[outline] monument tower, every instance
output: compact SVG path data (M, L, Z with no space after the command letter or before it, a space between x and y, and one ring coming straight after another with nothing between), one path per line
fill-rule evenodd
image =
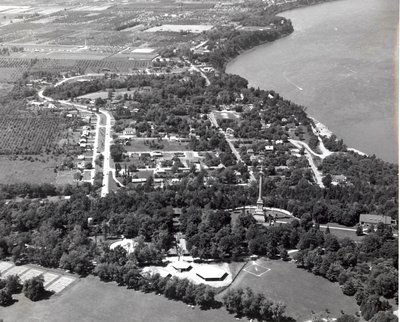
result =
M255 214L258 215L263 215L264 213L263 208L262 191L262 179L263 173L261 169L260 173L259 186L259 194L258 198L257 203Z

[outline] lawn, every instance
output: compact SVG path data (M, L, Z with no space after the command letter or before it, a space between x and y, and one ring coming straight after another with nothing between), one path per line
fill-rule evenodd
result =
M357 236L355 231L350 231L335 229L331 226L329 226L330 228L330 233L341 239L346 237L357 242L362 240L365 236ZM324 232L325 232L326 228L322 228L321 226L320 230ZM347 227L345 228L350 228L348 227ZM345 227L344 225L343 227Z
M39 161L17 160L11 160L6 156L0 156L0 184L23 183L21 182L34 183L55 183L57 174L53 171L57 162L53 159L43 162ZM37 156L33 156L34 160Z
M172 141L153 139L154 138L146 139L139 138L137 139L133 139L129 142L130 144L131 145L126 145L125 148L128 152L135 152L140 151L138 152L153 151L162 151L160 152L167 151L187 151L188 149L188 143L184 142ZM148 143L153 142L157 144L162 144L164 147L161 149L155 149L151 148L149 144L145 144L145 140Z
M59 185L74 184L74 176L77 171L78 170L66 170L64 171L58 171L56 178L56 184Z
M333 318L341 315L341 310L349 314L353 314L359 310L353 297L344 296L339 286L323 278L296 267L294 263L275 260L269 260L259 259L256 266L252 261L248 263L235 280L231 287L235 288L242 287L240 288L251 287L253 291L262 293L274 300L281 300L287 304L286 314L299 321L303 321L311 318L312 312L324 312L327 308Z
M16 296L19 301L8 307L0 308L0 318L4 318L8 322L26 321L57 322L84 321L111 322L109 321L152 322L158 321L167 322L175 322L179 321L192 322L197 322L201 321L214 322L235 321L235 318L223 309L202 311L197 307L193 309L182 303L169 300L164 297L153 294L147 294L117 286L113 283L104 283L93 277L87 277L58 295L52 296L47 300L32 302L21 295Z

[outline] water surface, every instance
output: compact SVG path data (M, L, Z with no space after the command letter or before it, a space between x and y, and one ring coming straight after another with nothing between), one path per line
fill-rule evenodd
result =
M397 105L396 62L398 58L397 32L398 28L398 0L340 0L323 4L288 11L280 14L292 20L295 31L290 35L272 43L260 46L239 56L227 66L227 72L240 75L248 80L251 86L275 90L288 99L307 107L307 112L325 124L350 147L354 147L368 154L375 154L386 161L397 162L398 150L397 135Z

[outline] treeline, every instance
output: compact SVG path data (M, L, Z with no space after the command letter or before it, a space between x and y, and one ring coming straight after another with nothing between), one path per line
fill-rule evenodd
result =
M52 292L46 291L44 287L44 280L43 276L39 276L33 277L27 280L22 283L21 279L16 275L10 275L5 278L0 279L0 306L7 306L11 305L15 302L17 302L13 299L13 295L18 294L22 291L26 297L32 301L37 301L46 297L52 294Z
M332 282L337 282L341 285L342 291L345 295L354 296L365 320L370 320L378 311L385 311L391 308L387 300L381 298L391 299L395 298L398 302L398 292L397 288L398 282L398 262L397 241L392 238L391 228L379 223L376 233L372 233L367 236L358 244L347 238L341 240L330 234L329 229L324 234L316 228L312 228L310 223L310 227L301 237L298 246L300 250L294 257L298 267L303 268Z
M223 302L229 313L234 314L240 317L245 316L251 319L256 319L259 321L279 321L283 318L286 307L284 303L271 300L267 298L261 293L256 294L249 288L244 289L238 288L240 289L229 289L223 297Z
M310 214L303 214L300 221L295 220L290 224L266 227L256 223L252 215L242 212L233 220L230 213L216 209L238 207L249 202L247 193L255 199L257 195L257 187L253 185L248 193L246 187L214 184L208 187L204 185L204 176L191 173L188 178L184 178L180 184L158 190L146 184L131 191L120 191L100 199L92 199L81 193L72 195L71 199L55 202L25 201L0 204L0 259L9 258L18 263L28 262L50 267L60 267L83 275L95 273L104 280L115 280L133 287L141 287L141 268L147 265L159 265L164 255L174 246L174 233L181 232L185 234L191 255L206 259L238 258L252 254L285 260L289 257L286 250L296 248L300 250L295 258L299 266L333 281L341 282L344 294L355 295L362 309L378 297L392 298L397 296L397 246L389 228L379 225L376 233L369 234L358 244L348 239L341 240L329 233L321 233ZM111 251L108 246L100 247L95 241L100 234L105 238L123 235L127 238L133 238L138 242L135 251L128 256L121 247ZM174 225L174 206L186 207L179 218L179 225ZM379 298L379 308L385 308L387 303Z
M291 21L284 18L281 18L282 23L279 24L274 28L264 30L244 31L233 29L229 27L224 27L208 32L208 38L211 42L209 46L215 42L215 46L207 58L210 64L217 69L223 69L228 61L237 56L242 52L264 43L267 42L271 42L277 39L293 32Z
M74 185L56 186L52 184L46 183L41 184L19 183L12 184L0 185L0 200L7 199L12 199L17 197L28 198L32 199L35 198L45 198L53 196L69 196L73 194L81 192L87 194L89 194L94 191L89 183L84 183L78 187Z
M115 27L116 32L117 31L121 31L125 29L126 29L139 25L140 23L136 21L130 21L128 22L124 22Z

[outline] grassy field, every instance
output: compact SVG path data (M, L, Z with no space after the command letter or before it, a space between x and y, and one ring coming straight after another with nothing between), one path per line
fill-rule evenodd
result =
M240 287L251 287L253 291L263 293L270 298L283 301L287 304L286 314L299 321L309 320L313 312L325 312L327 308L333 318L341 315L340 310L352 315L359 310L353 297L344 296L338 284L334 284L323 278L296 267L294 263L288 262L268 260L258 260L259 267L252 266L252 262L249 262L234 282L231 287L235 288Z
M144 139L138 138L140 139L133 139L130 141L130 145L126 145L125 148L128 152L134 152L141 151L139 152L148 151L156 151L154 150L161 151L187 151L188 149L188 143L184 142L173 141L163 140L159 141L156 139ZM145 140L148 142L152 142L153 141L158 144L161 144L165 147L162 149L151 149L149 145L150 144L144 144Z
M203 311L196 307L192 309L183 303L169 300L162 296L138 292L117 286L113 283L103 283L93 277L87 277L58 295L52 296L47 300L32 302L20 294L17 298L18 302L8 307L0 308L0 318L7 322L15 322L20 321L31 322L35 321L48 322L93 321L102 322L119 321L142 322L146 321L151 322L161 321L166 322L175 322L179 321L192 322L197 322L201 321L214 322L235 321L235 318L223 309Z
M54 168L57 162L53 159L50 159L46 162L22 160L11 160L5 156L0 156L0 183L3 184L20 183L24 182L31 183L55 183L57 174L54 172Z
M58 171L56 175L56 178L55 183L58 185L74 184L74 174L78 171L76 170L67 170L63 171Z
M356 231L347 231L343 230L335 229L331 226L330 227L330 232L331 234L336 236L341 239L347 237L355 241L360 241L366 236L357 236L355 232ZM321 231L325 232L326 228L321 228L320 227ZM347 226L346 228L348 228Z

